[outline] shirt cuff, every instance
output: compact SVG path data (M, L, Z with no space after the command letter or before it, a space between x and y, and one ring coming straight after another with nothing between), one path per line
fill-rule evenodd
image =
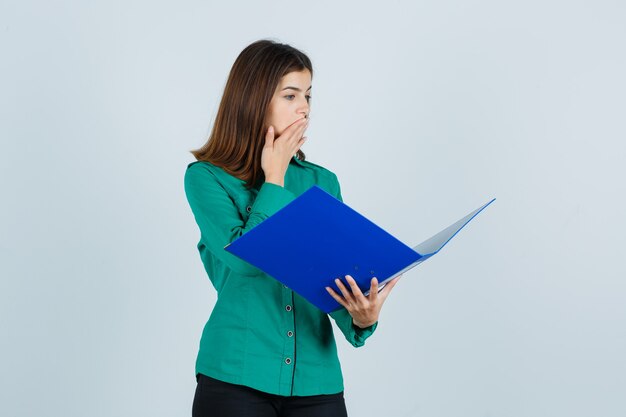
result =
M253 212L261 213L269 217L295 199L296 197L292 192L276 184L272 183L264 182L261 187L251 208Z
M375 323L365 328L361 328L352 323L352 327L355 333L355 340L361 344L364 343L367 338L373 334L375 330L378 325L378 321L375 322Z

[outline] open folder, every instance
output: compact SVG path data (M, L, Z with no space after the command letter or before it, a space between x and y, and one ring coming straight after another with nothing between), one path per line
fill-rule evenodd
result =
M318 186L313 186L274 214L225 247L227 251L248 262L284 284L326 313L343 308L324 288L328 286L341 293L334 283L335 277L344 279L346 275L351 275L365 295L369 294L371 277L376 277L379 282L379 290L391 279L411 269L440 251L467 223L492 202L495 198L420 244L411 248Z

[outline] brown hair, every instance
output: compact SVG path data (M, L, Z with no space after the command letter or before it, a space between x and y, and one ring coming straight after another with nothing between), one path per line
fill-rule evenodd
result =
M302 52L288 45L268 40L258 40L245 48L236 59L231 69L212 130L207 142L199 149L190 151L197 160L209 162L224 169L228 173L246 181L246 187L250 188L265 180L261 164L261 156L268 126L264 125L267 109L281 78L289 72L307 70L313 75L311 60ZM305 160L305 154L299 149L296 157L301 160Z

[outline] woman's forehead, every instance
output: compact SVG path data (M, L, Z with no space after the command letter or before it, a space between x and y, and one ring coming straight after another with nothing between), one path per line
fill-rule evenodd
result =
M279 86L281 90L287 87L291 86L305 91L311 88L311 75L309 71L305 69L301 71L294 71L284 75L281 79Z

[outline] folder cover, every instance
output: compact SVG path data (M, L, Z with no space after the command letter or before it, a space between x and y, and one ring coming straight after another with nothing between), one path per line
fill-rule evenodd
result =
M248 262L284 284L326 313L343 308L325 289L326 285L341 293L334 283L335 277L345 281L345 275L351 275L365 295L369 294L371 277L377 277L380 291L386 282L414 267L435 254L475 216L496 199L494 199L415 247L411 248L327 192L315 185L310 188L274 214L225 247L227 251Z

